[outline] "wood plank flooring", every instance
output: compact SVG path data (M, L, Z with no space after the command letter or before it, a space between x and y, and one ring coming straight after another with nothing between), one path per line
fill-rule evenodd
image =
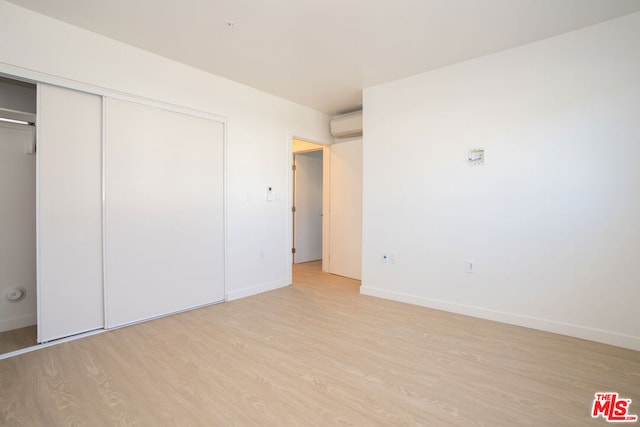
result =
M409 425L422 426L571 426L608 425L603 419L591 419L590 411L595 391L615 391L632 400L631 413L640 414L640 352L633 351L567 337L359 295L359 282L319 272L319 263L297 265L294 271L294 286L73 341L0 361L0 426L394 426Z
M37 327L34 325L0 333L0 354L3 354L33 346L37 344Z

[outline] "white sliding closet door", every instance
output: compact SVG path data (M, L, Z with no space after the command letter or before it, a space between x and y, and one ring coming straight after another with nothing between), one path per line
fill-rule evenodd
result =
M39 137L37 150L38 162L38 299L38 341L43 342L104 327L102 272L102 224L101 179L102 101L100 96L44 85L38 85L38 97Z
M223 147L224 125L219 122L124 101L107 99L105 120L106 132L105 263L107 327L115 327L224 300Z

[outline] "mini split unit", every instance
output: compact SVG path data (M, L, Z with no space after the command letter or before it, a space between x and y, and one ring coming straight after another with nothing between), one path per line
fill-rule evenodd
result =
M330 122L330 127L331 135L336 138L342 138L359 137L363 135L363 128L362 111L354 112L333 117Z

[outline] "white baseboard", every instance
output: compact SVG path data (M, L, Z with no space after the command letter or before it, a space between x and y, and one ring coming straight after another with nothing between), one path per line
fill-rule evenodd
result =
M0 332L3 332L11 330L25 327L35 325L37 324L37 317L36 313L29 313L31 314L22 315L6 319L0 319Z
M360 293L366 295L435 309L520 326L569 336L640 351L640 337L628 335L572 324L554 321L494 310L428 298L370 287L361 286Z
M227 292L226 297L226 301L231 301L242 298L285 287L291 285L285 280L280 280L278 281L271 282L252 287L243 289L235 291Z

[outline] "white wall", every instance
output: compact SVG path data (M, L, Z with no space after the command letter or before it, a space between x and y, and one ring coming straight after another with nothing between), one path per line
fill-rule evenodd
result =
M640 74L640 13L567 34L369 89L364 91L364 186L363 293L543 329L640 350L640 280L636 269L640 255ZM465 160L468 148L486 148L486 165L470 167ZM381 251L396 252L396 264L380 263ZM465 261L474 260L476 273L465 273Z
M169 103L227 117L226 185L227 289L227 298L232 299L289 284L291 275L289 229L290 140L293 135L324 143L332 141L328 131L329 116L245 86L186 66L40 15L0 0L0 39L12 42L0 44L0 72L55 81L59 79L95 86L98 91L105 89ZM272 186L277 200L271 204L266 201L266 186Z

